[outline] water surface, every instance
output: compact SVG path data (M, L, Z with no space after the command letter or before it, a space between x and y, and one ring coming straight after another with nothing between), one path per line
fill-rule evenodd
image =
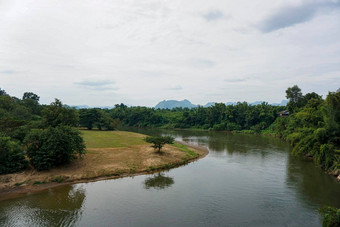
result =
M172 135L177 139L197 145L206 146L210 152L208 156L198 161L166 172L120 179L78 184L59 187L43 192L0 202L0 226L321 226L321 221L317 211L321 206L328 205L340 207L340 184L336 182L334 178L324 173L311 162L290 155L290 146L278 139L264 136L192 131L157 131L142 130L146 134L161 134Z

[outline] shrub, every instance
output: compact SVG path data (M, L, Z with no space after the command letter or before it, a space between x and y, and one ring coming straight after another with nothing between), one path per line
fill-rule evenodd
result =
M323 217L323 221L322 226L325 227L339 227L340 225L340 209L338 209L334 207L325 207L319 210L320 213Z
M47 170L55 166L65 164L70 162L70 160L77 157L76 155L80 155L84 154L85 150L85 145L83 139L80 135L79 131L68 126L59 126L55 128L51 127L47 129L43 130L32 130L25 140L25 143L27 147L27 153L33 166L38 170Z
M26 168L28 164L28 162L25 158L25 154L22 148L19 143L10 140L10 137L0 137L0 174L3 174L16 172L22 170Z

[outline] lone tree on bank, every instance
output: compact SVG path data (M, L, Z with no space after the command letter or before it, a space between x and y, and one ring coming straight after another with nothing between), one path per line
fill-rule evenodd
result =
M161 136L149 136L145 138L145 140L146 142L154 144L150 147L154 147L152 148L157 149L157 152L161 152L161 148L166 144L173 144L174 140L174 138L170 136L163 137Z

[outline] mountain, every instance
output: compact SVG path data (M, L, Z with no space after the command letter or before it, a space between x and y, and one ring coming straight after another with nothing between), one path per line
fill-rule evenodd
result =
M177 107L188 108L194 108L199 106L194 104L193 104L188 100L184 99L186 100L179 101L175 100L164 100L158 103L155 107L155 109L172 109ZM282 100L281 103L273 103L269 105L280 106L286 106L286 105L288 102L288 100ZM203 107L208 107L213 106L217 103L215 102L208 102L207 104L203 105ZM265 101L257 101L253 102L247 104L249 105L256 105L261 104ZM226 105L235 105L238 103L236 102L227 102Z
M203 106L204 107L208 107L213 106L217 103L215 102L208 102L208 103Z
M279 106L286 106L288 102L288 100L282 100L281 103L274 103L270 105Z
M185 99L185 100L180 101L174 100L164 100L158 103L155 107L155 109L171 109L179 107L186 108L194 108L198 106L191 103L191 102Z
M102 109L111 109L115 107L113 106L95 106L91 107L93 106L83 105L79 105L75 106L70 106L78 110L81 109L97 108Z

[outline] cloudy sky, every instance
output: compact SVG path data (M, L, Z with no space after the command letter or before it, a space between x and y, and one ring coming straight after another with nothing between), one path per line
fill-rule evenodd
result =
M25 91L31 91L39 95L42 103L50 103L55 97L70 105L112 106L117 103L152 106L165 99L187 99L196 104L204 104L211 101L219 102L264 100L270 102L279 102L284 99L286 88L297 84L304 93L314 91L324 96L330 91L334 91L340 87L340 0L241 0L235 1L227 0L78 0L0 0L0 87L10 94L20 98Z

